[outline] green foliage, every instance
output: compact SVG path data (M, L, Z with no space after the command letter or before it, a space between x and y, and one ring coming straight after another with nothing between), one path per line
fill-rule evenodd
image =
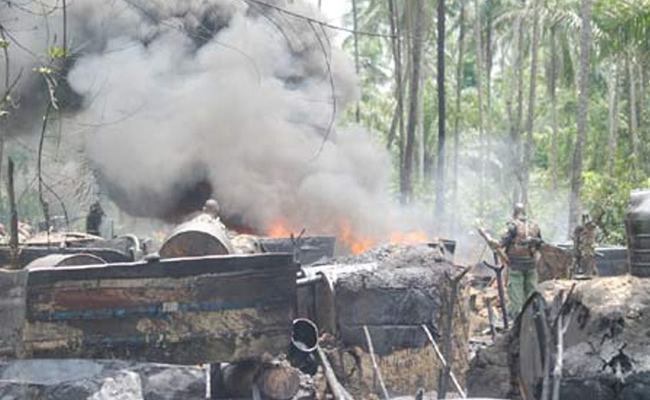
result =
M66 58L68 55L68 51L61 47L53 46L48 48L47 53L49 58L53 60Z
M625 235L624 220L630 193L634 189L646 187L650 187L650 178L641 176L634 168L631 161L619 159L615 166L612 175L590 171L584 173L584 189L582 195L583 204L597 222L602 234L602 241L606 243L619 244L625 244Z

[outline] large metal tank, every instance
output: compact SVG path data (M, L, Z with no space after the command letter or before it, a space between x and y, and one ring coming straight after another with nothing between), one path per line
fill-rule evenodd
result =
M161 247L159 251L160 257L166 259L170 258L191 257L233 254L234 250L227 233L217 221L211 221L201 216L180 225L170 234Z
M52 268L70 266L83 266L90 265L107 264L104 260L92 254L79 253L77 254L51 254L37 259L29 263L25 268L29 270L45 268Z
M650 189L632 191L630 198L630 203L625 220L628 248L628 255L631 274L640 277L650 277Z

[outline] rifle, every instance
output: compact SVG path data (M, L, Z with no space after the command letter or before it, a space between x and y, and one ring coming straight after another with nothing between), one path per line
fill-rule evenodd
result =
M498 259L500 260L503 265L509 265L509 259L505 252L501 247L495 246L493 239L487 234L483 228L478 228L479 234L485 239L487 243L493 251Z

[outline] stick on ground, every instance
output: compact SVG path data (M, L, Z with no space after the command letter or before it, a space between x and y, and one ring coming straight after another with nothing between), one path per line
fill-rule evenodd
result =
M328 385L333 395L335 400L348 400L346 393L337 379L335 374L325 354L319 345L317 347L317 351L321 364L323 368Z
M444 368L448 366L448 365L437 344L432 335L430 331L426 325L421 325L434 349L440 360ZM450 369L450 375L452 382L456 388L456 389L462 398L466 398L466 394L460 385L454 373Z
M379 382L385 399L390 399L380 370L375 357L374 349L368 328L365 324L363 327L372 361L374 370L378 377Z

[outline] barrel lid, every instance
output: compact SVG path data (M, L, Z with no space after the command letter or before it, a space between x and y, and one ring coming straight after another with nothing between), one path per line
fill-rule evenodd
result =
M627 218L636 218L646 216L650 216L650 189L639 189L631 191L627 214Z

